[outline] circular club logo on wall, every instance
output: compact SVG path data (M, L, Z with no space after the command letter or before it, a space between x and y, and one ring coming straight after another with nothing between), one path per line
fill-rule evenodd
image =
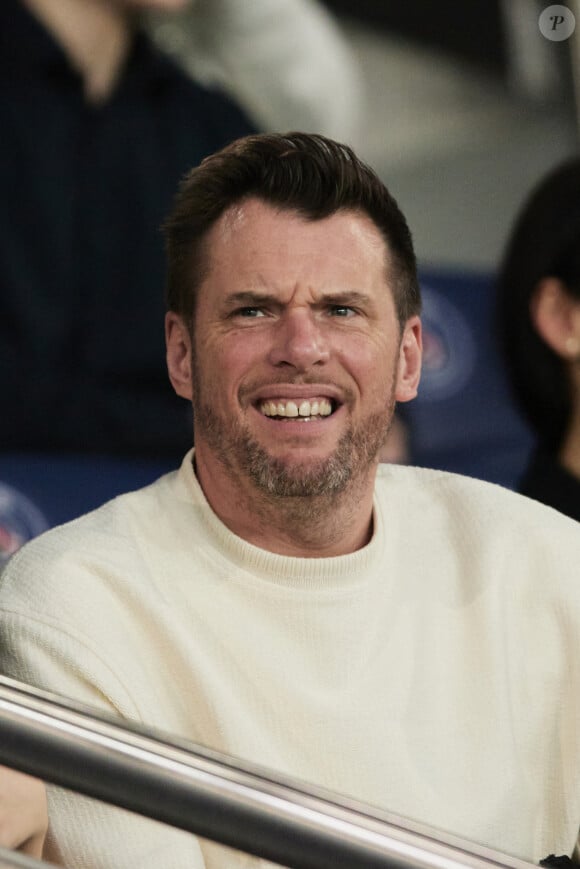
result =
M438 401L449 399L461 391L473 373L476 357L476 345L472 330L466 318L456 306L441 293L429 287L422 286L423 310L422 314L423 332L423 362L419 396L421 400Z
M26 542L46 530L49 526L41 511L25 496L17 490L0 482L0 567Z

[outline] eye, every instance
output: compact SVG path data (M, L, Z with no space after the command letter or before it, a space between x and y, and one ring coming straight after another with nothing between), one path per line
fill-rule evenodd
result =
M257 318L265 316L264 312L261 308L249 306L245 306L237 309L232 312L232 316L236 317L249 318Z
M329 309L331 314L334 316L342 318L348 318L356 314L357 312L354 308L344 305L331 305Z

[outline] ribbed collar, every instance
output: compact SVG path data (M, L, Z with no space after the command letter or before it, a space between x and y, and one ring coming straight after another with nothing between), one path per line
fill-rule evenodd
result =
M284 586L313 591L345 590L362 585L369 581L376 568L381 563L385 542L385 530L382 515L375 500L373 515L374 530L372 539L365 547L351 554L336 557L302 558L279 555L250 544L229 530L213 511L206 499L193 469L193 449L184 458L178 477L178 484L184 488L188 497L198 509L207 534L207 542L219 555L238 570L242 570L254 577Z

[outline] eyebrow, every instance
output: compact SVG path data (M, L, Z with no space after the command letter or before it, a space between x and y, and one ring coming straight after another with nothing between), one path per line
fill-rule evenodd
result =
M241 306L256 306L266 304L280 303L279 299L270 294L253 291L241 291L227 296L224 301L224 305L228 307Z
M269 304L279 306L284 304L278 297L271 294L254 291L242 291L227 296L223 303L228 307L243 306L249 307ZM374 304L373 300L367 294L354 290L347 290L322 295L316 304L353 305L358 305L362 307L368 307Z
M340 292L331 293L322 297L321 302L326 304L347 305L357 305L363 307L368 307L374 304L374 300L368 295L359 291L353 290L348 290Z

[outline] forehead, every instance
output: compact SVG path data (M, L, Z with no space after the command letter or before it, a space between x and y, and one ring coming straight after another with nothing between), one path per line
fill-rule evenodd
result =
M384 282L390 258L386 242L373 221L364 213L352 210L342 210L322 219L310 220L294 210L279 208L257 199L249 199L228 208L206 235L205 245L209 275L217 276L224 271L231 273L234 268L237 274L259 270L286 272L297 279L307 275L312 278L317 274L320 279L343 272L345 279L364 276Z

